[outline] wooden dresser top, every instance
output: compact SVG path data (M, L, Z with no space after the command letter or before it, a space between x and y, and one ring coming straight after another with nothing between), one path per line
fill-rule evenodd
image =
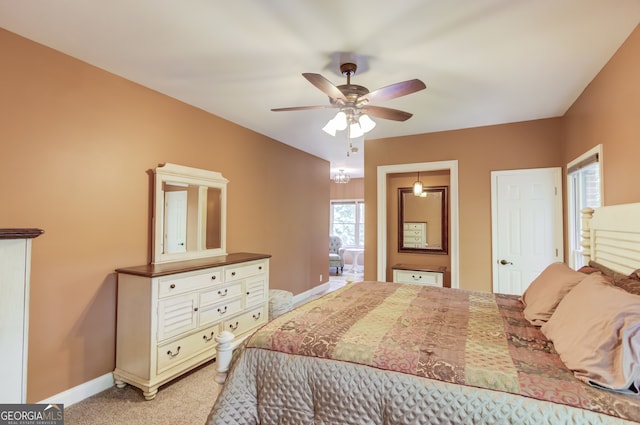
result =
M150 264L138 266L121 268L116 269L116 272L147 277L155 277L210 268L256 260L270 258L271 254L241 253L232 253L226 255L200 259L158 264Z

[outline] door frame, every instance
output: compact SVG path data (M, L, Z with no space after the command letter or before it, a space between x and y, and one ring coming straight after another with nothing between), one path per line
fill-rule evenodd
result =
M458 202L458 160L402 164L377 166L377 281L386 281L387 257L387 174L426 171L449 170L450 174L449 207L449 223L450 227L449 240L449 253L451 261L451 288L459 288L459 225Z
M559 248L556 256L559 261L564 261L564 234L563 211L562 171L562 167L545 167L541 168L494 171L491 172L491 231L492 235L491 239L492 243L492 290L495 294L499 268L496 266L498 261L498 233L497 213L498 207L497 202L497 181L499 176L510 174L524 174L537 171L548 170L554 172L554 182L557 194L554 206L554 213L555 219L561 229L553 235L556 244Z

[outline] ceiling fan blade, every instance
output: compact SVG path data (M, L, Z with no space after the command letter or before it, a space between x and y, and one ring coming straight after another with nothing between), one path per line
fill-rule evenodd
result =
M370 102L375 102L388 100L413 93L421 90L426 89L426 85L420 79L413 79L383 87L360 97L358 101L362 99L366 99Z
M272 108L271 111L290 111L307 110L324 109L331 108L335 108L338 106L330 105L323 105L321 106L306 106L292 107L276 108Z
M385 107L373 106L369 105L362 108L362 112L374 117L398 121L406 121L414 115L404 111Z
M310 73L303 73L302 75L310 82L328 96L332 99L342 99L345 103L347 100L344 94L332 83L327 79L320 74Z

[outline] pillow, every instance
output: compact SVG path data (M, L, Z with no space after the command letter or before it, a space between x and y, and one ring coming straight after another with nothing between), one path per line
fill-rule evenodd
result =
M594 273L596 272L600 272L602 271L598 268L589 266L581 266L577 271L581 273L588 274Z
M532 282L522 295L521 300L525 306L524 311L525 318L533 325L540 326L548 320L558 304L565 295L588 275L575 271L562 262L557 262L550 265L535 279Z
M591 274L580 283L564 297L549 320L541 328L542 333L554 343L555 348L565 365L572 371L577 378L590 384L625 392L640 388L640 296L630 294L610 284L600 274Z

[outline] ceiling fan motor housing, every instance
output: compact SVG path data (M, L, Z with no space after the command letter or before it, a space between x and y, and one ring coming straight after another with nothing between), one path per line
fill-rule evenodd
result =
M343 75L348 77L354 75L357 69L357 65L354 63L344 63L340 65L340 70L342 74Z

